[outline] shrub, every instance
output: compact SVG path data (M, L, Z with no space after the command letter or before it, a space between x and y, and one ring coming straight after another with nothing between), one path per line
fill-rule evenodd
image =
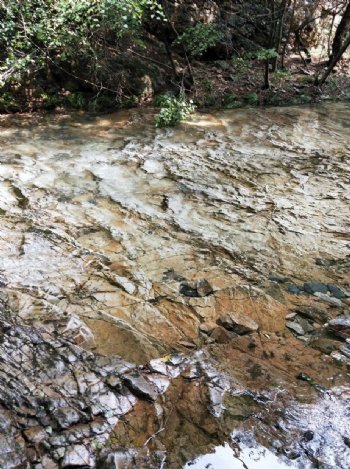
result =
M190 115L194 113L195 107L192 100L187 100L183 94L178 97L166 96L159 97L157 101L161 107L160 112L156 115L155 120L156 127L169 127L174 126L182 121L187 119Z
M242 103L238 101L237 100L236 95L232 93L229 93L224 96L223 103L224 108L229 109L233 109L240 108L242 105Z
M181 35L180 35L176 41L176 43L183 45L183 46L189 55L194 58L197 57L201 57L208 49L217 45L219 41L223 38L224 34L222 31L220 31L217 25L211 24L198 23L194 26L189 28Z
M246 103L250 105L255 106L258 104L259 99L257 93L254 92L247 95L246 95L244 99Z

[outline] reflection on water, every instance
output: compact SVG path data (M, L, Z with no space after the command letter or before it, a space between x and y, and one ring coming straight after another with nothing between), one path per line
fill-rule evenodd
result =
M185 465L183 469L267 469L286 469L296 467L295 465L290 462L287 463L283 461L270 451L256 444L254 447L249 447L241 446L239 450L233 451L231 447L227 444L216 447L213 453L206 454Z

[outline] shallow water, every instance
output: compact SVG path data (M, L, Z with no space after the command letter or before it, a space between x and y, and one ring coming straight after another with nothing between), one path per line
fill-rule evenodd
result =
M274 464L275 452L286 455L290 437L275 426L283 409L291 436L302 435L310 408L304 414L299 405L311 406L319 400L319 389L295 377L302 371L329 390L348 385L347 360L339 361L311 346L313 338L323 337L323 323L339 315L349 315L349 303L331 304L325 298L287 292L287 285L314 282L334 284L346 291L350 291L350 183L350 105L332 104L326 106L237 110L200 115L175 129L156 130L151 112L132 111L100 117L84 116L9 116L1 118L0 139L0 282L20 320L54 329L57 318L79 316L93 332L95 341L84 346L106 355L116 354L138 364L175 352L189 354L202 349L208 361L219 373L224 373L229 384L222 390L229 402L218 403L211 418L207 405L199 406L192 378L165 395L165 415L173 404L177 388L186 403L177 406L175 423L149 443L152 450L161 445L168 453L168 465L175 468L217 446L216 454L199 458L193 467L223 467L220 457L233 456L225 445L234 427L256 432L257 446L269 448L259 463L250 463L242 446L243 458L249 469ZM332 437L318 422L322 422L322 407L317 404L313 413L314 433L325 439L326 455L308 457L306 449L299 459L302 468L320 458L331 467L348 468L349 452L345 443L349 429L336 428ZM234 311L246 315L259 325L258 333L230 338L220 329L216 337L203 333L201 326L215 323L223 315ZM301 307L319 311L324 321L314 320L310 334L295 336L286 326L286 316ZM183 284L195 289L196 282L205 279L212 289L207 296L183 294ZM124 435L123 445L137 445L149 437L152 425L140 430L139 436ZM249 405L241 400L246 391L255 394ZM336 409L344 405L338 394L332 391ZM276 449L270 445L279 437L283 443ZM261 408L259 394L264 395L268 403ZM185 424L187 413L194 422Z

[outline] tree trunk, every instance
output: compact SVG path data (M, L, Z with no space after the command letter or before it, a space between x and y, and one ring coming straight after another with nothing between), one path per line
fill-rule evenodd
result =
M275 49L278 54L279 54L281 46L283 34L283 31L285 23L285 19L287 8L290 4L290 0L283 0L282 4L281 5L281 14L279 18L276 35L275 42ZM277 68L278 56L277 56L273 59L272 64L272 71L275 72Z
M336 30L332 45L332 53L329 59L329 64L331 64L333 58L337 56L342 46L344 40L350 28L350 1L347 5L341 20Z
M315 84L319 86L322 86L325 82L330 74L341 58L347 49L350 45L350 34L349 36L338 51L337 55L333 55L333 56L327 68L323 74L320 79L316 79Z

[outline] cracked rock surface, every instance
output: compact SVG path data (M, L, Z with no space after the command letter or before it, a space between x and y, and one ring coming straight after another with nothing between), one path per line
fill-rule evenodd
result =
M346 468L350 467L350 430L348 421L341 418L349 410L350 318L350 217L349 106L341 103L315 107L239 110L199 116L175 129L155 130L152 114L134 110L106 116L0 116L0 418L0 468L120 467L181 468L220 445L228 444L237 456L253 445L271 450L282 466Z

